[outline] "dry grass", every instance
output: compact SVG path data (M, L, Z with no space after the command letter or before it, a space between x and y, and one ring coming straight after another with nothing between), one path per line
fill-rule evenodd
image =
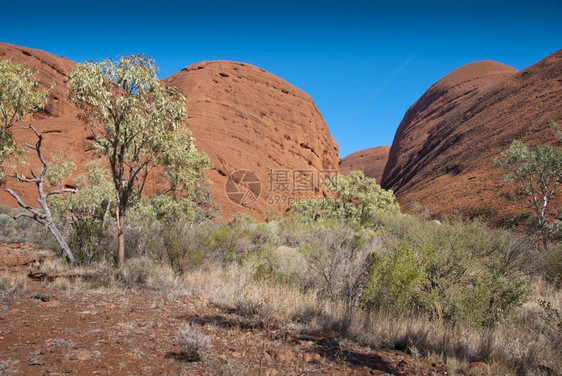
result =
M477 328L441 321L432 320L425 316L398 316L376 311L367 311L357 308L348 313L343 304L320 299L314 291L303 292L297 288L265 281L255 281L251 269L237 266L223 267L215 265L210 265L184 275L184 283L192 293L208 295L217 304L236 310L242 315L258 315L264 319L271 319L294 328L338 330L347 337L373 347L398 349L409 352L414 355L437 356L447 363L453 373L473 362L482 361L488 363L492 374L530 374L537 375L562 372L562 360L559 355L562 348L560 344L560 332L553 329L547 330L550 324L543 322L537 301L542 298L553 302L553 306L560 307L561 293L538 284L533 284L531 302L520 308L511 322L492 328Z
M84 275L82 282L57 279L54 286L71 293L84 288L98 288L120 290L132 288L164 292L168 294L187 293L208 295L213 302L223 307L235 310L240 316L255 316L264 321L275 322L293 330L337 330L347 337L374 348L386 348L402 350L416 356L434 356L447 363L451 374L471 374L468 365L472 362L482 361L490 364L490 374L518 374L541 375L562 373L562 330L559 325L562 308L562 292L539 279L530 283L530 295L528 302L514 312L511 321L492 328L478 328L431 319L423 315L393 315L378 311L366 311L356 307L349 312L345 304L329 300L313 289L303 290L297 286L269 279L256 278L254 265L241 266L208 264L184 274L180 281L169 268L157 265L147 259L131 260L120 270L104 264L78 271ZM540 301L549 302L550 311L545 310ZM13 281L10 286L22 286Z
M70 293L90 289L130 289L139 290L162 291L173 294L178 287L178 278L170 267L158 264L146 258L137 258L128 260L122 268L116 268L106 263L94 264L88 267L79 267L71 268L67 265L56 260L39 265L40 270L48 274L59 276L53 282L52 287L58 290L65 291Z
M5 298L11 295L26 289L27 280L26 276L22 274L10 273L4 273L0 275L0 297Z

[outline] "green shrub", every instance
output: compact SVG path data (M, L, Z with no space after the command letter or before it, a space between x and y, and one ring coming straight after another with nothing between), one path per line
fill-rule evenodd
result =
M176 201L168 196L157 196L141 200L138 204L130 209L126 227L128 232L126 239L126 256L134 258L147 257L167 264L175 271L181 271L195 267L202 263L205 255L205 239L216 226L211 222L198 216L188 201Z
M396 313L431 307L430 297L425 294L424 288L428 282L427 270L429 247L425 247L418 251L414 251L408 244L403 244L387 257L376 255L371 259L372 265L371 274L363 298L366 305L371 307L382 308L383 310Z
M495 274L479 280L474 285L461 292L460 299L457 300L457 308L455 315L456 320L483 326L490 326L507 320L509 311L523 303L527 291L525 281L521 280L512 281L504 276Z
M216 257L221 261L227 263L236 262L241 255L250 248L251 230L236 226L237 225L215 225L217 226L210 227L207 233L203 235L202 245L204 249L204 252L207 257Z
M92 161L86 165L86 172L75 179L78 192L71 195L57 195L49 198L49 203L57 216L57 226L62 229L66 236L69 246L73 253L77 263L81 265L89 265L93 262L112 261L112 252L108 251L112 248L113 237L111 235L110 226L116 224L111 219L112 199L114 202L114 192L109 172L99 165L98 161ZM65 176L69 167L62 163L59 156L53 165L52 172L55 176Z
M377 233L382 238L382 249L371 258L371 272L368 285L363 294L363 301L366 306L394 313L401 312L425 311L436 317L478 325L492 325L507 319L511 310L522 303L525 295L525 283L516 272L522 252L519 244L514 241L512 236L489 230L481 223L464 223L460 221L446 221L442 223L425 221L408 216L386 216L380 218L380 227Z
M175 286L176 282L176 278L174 273L171 268L157 263L147 258L138 258L127 260L122 269L116 269L116 280L128 288L139 289L164 290Z
M360 171L353 171L347 176L338 176L337 183L332 188L334 195L326 195L322 198L312 198L303 202L297 202L292 205L291 209L295 212L307 218L315 219L328 218L353 221L366 226L371 226L376 217L384 213L398 214L400 209L396 201L392 191L383 189L376 183L375 179L368 178Z

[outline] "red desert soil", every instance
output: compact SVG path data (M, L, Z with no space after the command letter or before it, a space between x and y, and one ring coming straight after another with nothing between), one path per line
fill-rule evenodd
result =
M458 212L471 216L484 216L499 221L520 212L520 207L501 198L498 192L507 189L500 170L493 167L492 161L516 139L535 145L539 144L560 145L550 126L551 119L562 125L562 50L519 72L508 66L493 61L481 61L458 68L430 87L426 92L407 112L396 133L382 180L383 187L394 190L402 207L406 210L416 201L437 215L450 214ZM562 202L559 196L551 206L553 216Z
M259 217L269 209L276 208L267 204L267 174L269 170L338 170L338 147L314 102L307 94L280 78L252 65L226 61L196 63L162 80L163 85L176 85L187 97L187 125L196 140L197 147L209 155L216 168L207 174L213 182L211 186L215 200L223 206L225 218L241 210L251 212ZM91 135L81 122L76 119L77 111L67 97L67 74L75 65L73 61L38 50L0 43L0 57L22 62L37 71L41 86L50 87L55 84L48 104L45 109L21 124L31 123L45 135L44 149L50 153L62 153L67 158L73 159L78 165L78 172L82 172L86 163L96 157L91 150ZM245 209L231 203L225 195L224 186L227 176L238 169L248 169L256 172L261 181L262 194L258 201ZM13 130L17 142L35 141L30 132L21 130L19 124ZM17 184L17 190L26 199L30 201L35 197L33 186ZM15 202L6 192L0 191L0 204L15 206ZM153 176L146 186L150 189L157 189L158 176ZM30 166L36 166L34 155L30 155ZM16 188L12 182L8 187Z
M381 183L383 173L389 156L390 146L380 146L358 151L349 155L341 160L339 165L340 167L340 173L345 174L355 170L359 170L364 172L365 176L376 179L377 183Z
M337 375L381 375L385 374L418 375L446 374L446 367L427 358L414 358L398 351L370 349L342 338L335 332L294 332L274 322L267 322L255 317L243 317L212 303L207 296L189 295L169 295L165 293L118 290L100 290L64 291L54 288L52 282L28 280L27 289L4 298L0 303L0 374L46 375L51 374L94 375L308 375L312 374ZM178 330L188 325L211 337L211 346L204 351L201 361L188 362L183 359L174 337ZM26 273L25 265L13 265L11 252L21 247L6 245L0 248L0 265L11 264L10 273Z

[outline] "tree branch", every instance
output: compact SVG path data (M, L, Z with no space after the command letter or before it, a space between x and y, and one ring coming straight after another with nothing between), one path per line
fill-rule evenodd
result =
M33 219L36 216L42 217L42 214L25 203L21 197L11 189L6 189L6 193L7 192L14 198L15 198L19 206L29 211L34 214Z
M46 195L46 197L48 197L52 195L68 193L76 193L79 191L75 188L66 188L64 189L56 190L47 192Z

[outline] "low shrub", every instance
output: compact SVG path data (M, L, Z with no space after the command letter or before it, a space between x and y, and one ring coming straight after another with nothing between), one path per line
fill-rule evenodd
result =
M198 330L191 327L186 327L179 330L176 337L181 353L182 358L188 361L199 361L202 357L205 350L211 345L211 338Z
M112 288L117 287L138 290L167 291L172 290L178 285L178 279L174 272L169 266L158 263L146 257L128 259L122 268L117 268L107 263L94 264L89 268L84 270L82 274L82 279L89 284L90 288Z
M13 274L5 273L0 275L0 295L2 298L6 298L11 295L22 291L26 289L27 280L26 276L21 274Z
M167 266L158 264L151 260L143 257L127 260L122 268L115 271L115 280L128 288L137 289L162 290L170 289L176 285L177 279L172 269Z
M238 258L246 252L250 248L252 231L244 226L230 225L216 225L208 227L208 231L202 235L201 244L205 252L205 257L210 258L215 258L224 263L233 263L237 262Z
M562 288L562 244L558 244L545 250L542 259L539 266L539 271L544 277L548 281L559 288Z

